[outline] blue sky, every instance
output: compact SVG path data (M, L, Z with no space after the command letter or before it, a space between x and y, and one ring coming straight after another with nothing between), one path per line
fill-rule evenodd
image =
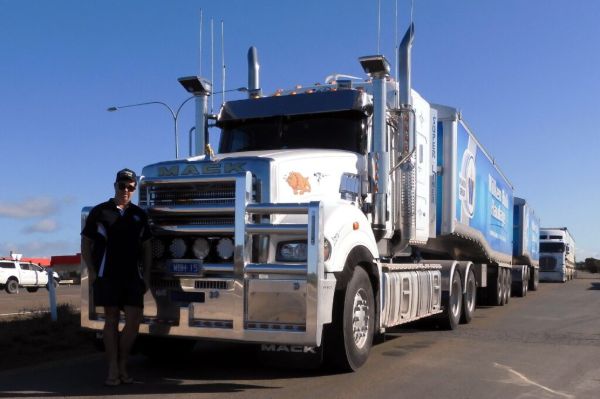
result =
M224 20L226 77L227 89L247 85L246 53L249 46L257 45L261 66L261 85L266 93L298 84L321 83L328 74L339 73L363 76L357 57L377 53L377 0L242 1L162 0L56 0L52 1L0 0L0 131L2 183L0 190L0 257L12 250L34 257L78 253L81 208L111 198L115 172L124 166L140 171L145 164L174 157L173 122L166 109L156 106L137 107L109 113L108 106L160 100L175 108L188 97L175 79L200 72L199 39L200 9L204 16L202 74L210 77L209 19L214 19L215 45L215 86L220 88L220 21ZM600 221L599 198L600 141L598 127L600 80L600 54L598 50L600 2L592 0L415 0L414 15L416 34L413 52L413 85L428 101L461 108L464 118L512 182L516 195L527 198L545 226L568 226L577 241L579 261L590 255L600 259L600 240L595 230ZM382 0L380 51L394 62L394 0ZM187 154L187 132L193 125L194 112L191 102L182 108L179 120L180 153ZM398 30L403 33L410 20L410 0L398 0ZM215 107L222 101L215 96Z

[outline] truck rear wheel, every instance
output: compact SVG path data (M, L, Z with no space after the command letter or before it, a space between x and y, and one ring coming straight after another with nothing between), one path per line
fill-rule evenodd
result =
M505 268L503 269L504 275L504 289L503 300L503 304L508 304L509 301L511 296L512 290L512 277L511 272L509 269Z
M450 289L451 292L448 296L447 302L444 307L444 311L442 314L442 327L449 330L453 330L457 328L461 318L463 303L463 294L460 274L456 270L453 274Z
M530 269L529 290L533 291L537 291L539 283L539 269L532 268Z
M475 310L476 304L477 284L473 270L470 269L466 277L465 282L465 291L463 294L462 313L460 322L464 324L468 324L472 320L473 314Z
M367 360L372 343L374 332L374 296L368 274L362 267L357 266L344 291L337 300L334 308L333 323L329 327L324 344L325 358L326 362L337 369L348 371L354 371L361 367Z
M12 278L8 280L5 286L5 289L8 294L17 294L19 290L18 291L19 286L18 284L18 280L14 278Z
M521 297L525 297L527 293L528 289L529 281L529 270L527 267L526 270L520 281L516 282L514 287L516 291L516 296Z
M489 304L496 306L503 306L503 299L504 295L503 293L504 289L503 276L502 268L497 267L496 275L494 280L490 282L488 289L488 297L490 301Z

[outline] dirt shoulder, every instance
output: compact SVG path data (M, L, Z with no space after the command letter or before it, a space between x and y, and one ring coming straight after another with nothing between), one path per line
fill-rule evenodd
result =
M80 329L80 312L69 305L59 305L56 322L52 321L49 313L36 313L0 320L0 371L23 367L35 366L46 362L75 357L98 352L88 334Z

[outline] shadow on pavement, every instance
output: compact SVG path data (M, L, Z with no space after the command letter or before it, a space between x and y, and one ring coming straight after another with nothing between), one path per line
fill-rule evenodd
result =
M590 288L589 286L588 290L600 290L600 282L592 282Z
M34 368L11 370L0 373L0 398L97 396L120 395L171 394L236 393L257 390L279 390L277 380L309 377L329 373L323 369L301 370L279 365L266 364L258 358L258 350L247 345L212 343L200 345L193 353L178 359L162 360L152 360L140 355L132 356L130 364L130 372L134 380L133 384L124 384L114 387L106 387L102 384L106 376L106 369L103 353L84 358L54 362ZM270 385L247 383L256 380L269 381ZM240 385L239 380L247 381Z

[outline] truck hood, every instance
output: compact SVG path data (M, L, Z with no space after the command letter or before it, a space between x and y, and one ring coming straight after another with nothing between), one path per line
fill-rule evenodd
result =
M250 171L260 183L261 202L305 202L325 199L348 198L346 191L350 190L350 195L359 193L362 171L366 170L364 156L352 152L336 150L308 149L277 150L216 154L213 159L201 156L180 160L167 161L147 166L142 170L142 179L155 178L189 178L230 174Z

